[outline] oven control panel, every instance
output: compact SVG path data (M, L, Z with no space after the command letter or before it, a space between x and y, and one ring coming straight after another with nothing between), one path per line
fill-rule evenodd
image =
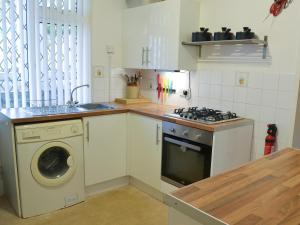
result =
M163 122L163 132L164 134L168 134L173 136L178 137L199 143L209 145L207 146L212 146L213 137L213 133L211 132L206 131L177 124L168 122Z

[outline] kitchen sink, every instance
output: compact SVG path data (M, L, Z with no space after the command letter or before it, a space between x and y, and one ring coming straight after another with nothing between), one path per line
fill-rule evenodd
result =
M83 104L78 106L78 108L84 109L87 110L104 110L115 109L115 107L103 104L93 103L89 103L87 104Z

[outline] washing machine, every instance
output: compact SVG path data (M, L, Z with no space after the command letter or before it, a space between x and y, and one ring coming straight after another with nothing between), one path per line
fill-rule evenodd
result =
M25 125L15 126L16 142L17 166L19 183L20 197L20 201L22 217L26 218L47 213L76 204L85 200L84 179L83 144L83 129L81 120L66 121Z

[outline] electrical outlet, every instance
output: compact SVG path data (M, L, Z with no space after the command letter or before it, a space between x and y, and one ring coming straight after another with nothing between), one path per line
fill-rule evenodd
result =
M98 77L103 77L104 75L104 66L95 66L94 69L94 76L100 78Z
M236 75L236 86L242 87L246 87L248 86L248 82L249 74L248 72L237 72Z
M186 98L187 99L191 99L191 89L185 89L181 90L180 94L181 92L181 95L179 96Z

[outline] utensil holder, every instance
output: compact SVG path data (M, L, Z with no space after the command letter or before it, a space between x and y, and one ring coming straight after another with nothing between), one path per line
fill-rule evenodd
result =
M129 99L135 99L139 98L139 87L137 86L127 86L126 93L126 98Z

